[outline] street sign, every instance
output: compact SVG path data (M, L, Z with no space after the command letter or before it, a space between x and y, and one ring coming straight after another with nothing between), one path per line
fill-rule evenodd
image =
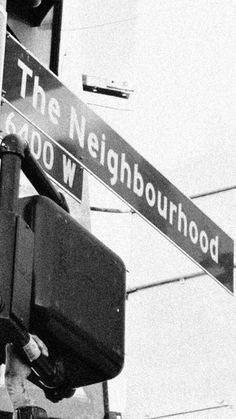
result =
M38 162L54 183L58 184L63 189L75 199L81 202L82 196L83 170L81 166L74 157L64 149L58 143L48 136L19 112L16 108L6 101L2 101L0 116L0 123L1 135L4 136L8 134L18 134L22 139L26 140L29 144L30 149L33 156Z
M82 166L122 199L148 222L228 290L233 292L233 240L226 234L189 199L183 194L139 154L107 124L76 96L62 84L56 76L44 67L12 37L7 35L3 85L5 99L24 115L73 156Z

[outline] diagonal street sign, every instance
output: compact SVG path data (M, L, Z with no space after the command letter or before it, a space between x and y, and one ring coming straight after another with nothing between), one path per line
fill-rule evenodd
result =
M228 290L233 292L233 253L234 245L233 240L208 217L189 199L172 184L137 152L107 124L76 96L60 82L58 78L41 64L12 37L7 35L3 83L4 97L8 104L14 108L40 129L68 153L72 158L128 204L132 208L190 258Z

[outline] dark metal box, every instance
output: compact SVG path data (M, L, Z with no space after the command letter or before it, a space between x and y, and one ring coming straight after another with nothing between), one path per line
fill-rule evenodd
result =
M77 387L90 384L112 378L118 374L123 367L124 357L124 325L125 303L125 267L120 258L72 218L69 214L48 198L41 196L36 196L22 199L20 204L23 217L34 233L33 272L32 297L30 319L30 331L38 335L47 345L52 356L63 360L71 386Z

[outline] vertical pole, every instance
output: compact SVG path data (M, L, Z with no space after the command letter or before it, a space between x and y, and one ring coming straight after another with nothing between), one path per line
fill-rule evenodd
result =
M0 92L2 96L2 91L3 73L4 63L5 53L6 33L7 18L6 9L6 0L0 0ZM1 208L1 203L0 206Z
M108 385L107 381L106 381L102 383L103 391L104 410L104 418L108 419L109 417L109 402L108 389Z
M19 187L21 164L22 160L24 156L24 143L17 136L13 135L7 135L3 140L0 146L1 165L0 184L0 209L13 212L17 212L18 208L18 199Z
M0 209L9 211L13 212L17 211L18 196L19 188L19 184L21 164L21 160L20 156L12 154L5 154L2 156L1 163L0 188Z
M4 64L5 51L6 33L7 18L6 7L6 0L0 0L0 91L2 91L3 70Z
M59 64L60 48L61 34L62 18L63 4L63 0L60 0L56 2L55 1L53 13L52 28L51 42L50 63L50 69L57 75L59 75Z

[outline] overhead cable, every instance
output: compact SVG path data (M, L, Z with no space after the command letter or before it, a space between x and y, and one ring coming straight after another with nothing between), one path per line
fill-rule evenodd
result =
M232 186L223 188L212 191L207 192L194 195L190 196L191 199L195 199L203 197L212 195L220 193L229 191L235 189L236 189L236 185L234 185Z
M117 20L106 22L100 24L96 24L88 26L81 27L69 29L66 29L67 32L74 32L83 30L92 29L100 27L109 26L109 25L118 24L129 21L136 20L136 17L134 16L129 18Z
M139 291L148 289L156 287L173 283L177 282L181 282L187 280L207 275L207 273L203 271L199 271L191 274L180 276L172 278L159 281L157 281L147 284L142 285L127 289L126 294L128 295ZM232 266L235 270L236 267L236 264Z
M169 418L182 415L188 415L192 413L202 412L212 410L223 408L232 408L232 406L227 404L225 404L221 405L215 406L203 408L193 410L185 411L177 413L174 413L166 415L156 416L149 419L160 419Z
M190 196L189 198L191 199L195 199L208 196L225 192L230 191L234 189L236 189L236 185L232 186L231 186L215 190ZM119 214L126 213L126 214L129 213L134 214L136 211L132 209L128 210L123 210L111 208L101 208L92 206L90 208L92 211L116 213L121 213Z

